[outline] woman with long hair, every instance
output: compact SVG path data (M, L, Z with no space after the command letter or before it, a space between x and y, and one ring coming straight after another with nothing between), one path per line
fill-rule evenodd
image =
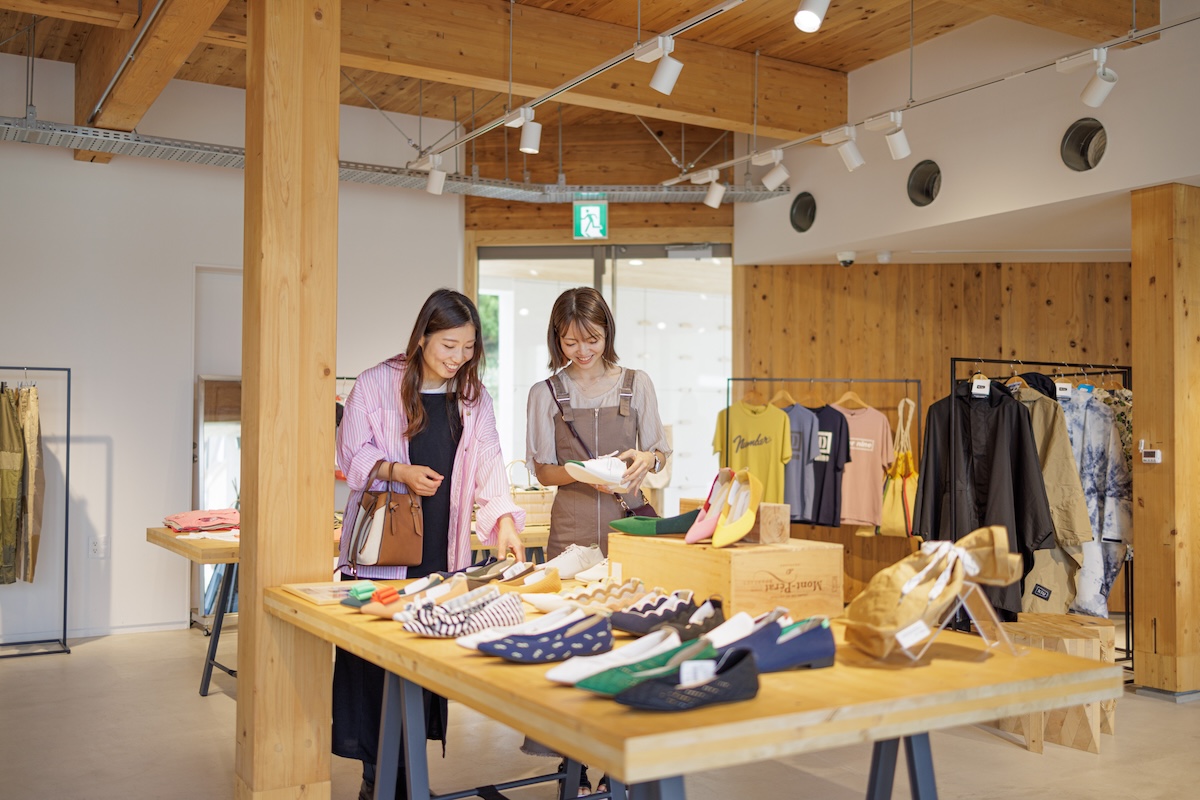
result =
M477 504L475 530L481 542L524 558L518 531L523 528L525 512L512 502L491 399L480 379L484 356L480 318L474 303L459 292L443 288L429 296L418 315L405 352L366 370L359 376L347 400L337 439L338 462L350 489L342 530L353 531L363 492L384 490L389 483L423 497L423 532L422 562L416 566L351 566L349 534L342 535L338 567L343 580L415 578L468 567L471 559L471 512ZM364 762L360 798L373 798L375 766L380 757L398 759L401 772L396 797L405 797L404 764L399 752L379 754L378 741L384 677L383 669L340 649L336 650L333 695L333 753ZM446 699L425 692L428 738L445 741Z

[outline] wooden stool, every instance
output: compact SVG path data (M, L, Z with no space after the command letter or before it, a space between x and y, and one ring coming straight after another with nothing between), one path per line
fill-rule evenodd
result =
M1115 664L1115 623L1110 619L1077 614L1061 614L1019 613L1018 622L1032 621L1037 622L1041 621L1089 628L1098 631L1100 644L1100 660L1107 664ZM1115 715L1116 699L1102 700L1100 706L1101 711L1100 726L1101 733L1115 735Z
M1025 737L1028 751L1042 753L1045 741L1095 753L1099 753L1100 715L1099 703L1089 703L998 720L994 726L1004 731L1018 733ZM1101 658L1100 633L1098 628L1066 621L1023 619L1017 622L1002 623L1010 639L1016 644L1096 660ZM1069 616L1065 615L1039 615L1046 617Z

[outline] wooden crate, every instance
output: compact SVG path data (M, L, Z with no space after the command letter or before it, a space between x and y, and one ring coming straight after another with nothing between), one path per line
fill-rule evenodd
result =
M1112 620L1079 614L1050 614L1021 612L1018 616L1018 622L1046 622L1055 624L1088 628L1096 631L1100 643L1099 660L1107 664L1115 664L1115 624ZM1116 699L1101 701L1100 733L1115 735L1115 719Z
M743 611L757 615L778 606L787 607L795 619L815 615L838 616L842 611L843 548L839 545L795 540L782 543L739 543L719 550L708 544L687 545L678 535L645 537L611 532L609 539L609 560L612 573L624 578L639 577L650 587L658 586L668 590L691 589L700 596L721 595L727 616Z

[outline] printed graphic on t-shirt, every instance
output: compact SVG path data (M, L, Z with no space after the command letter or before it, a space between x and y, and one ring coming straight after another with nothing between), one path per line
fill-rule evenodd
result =
M733 436L734 452L736 453L740 452L744 449L751 447L765 446L771 443L772 438L759 433L754 439L746 439L740 435Z
M851 437L850 442L850 449L855 450L869 452L874 452L876 443L875 440L869 438Z
M832 452L833 434L831 431L818 430L818 437L819 453L814 461L823 462L828 462Z

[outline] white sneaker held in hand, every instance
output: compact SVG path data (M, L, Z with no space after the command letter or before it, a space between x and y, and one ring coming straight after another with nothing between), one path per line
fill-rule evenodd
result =
M627 464L616 457L616 451L613 453L584 461L569 460L564 465L569 475L576 480L588 484L606 486L618 492L627 490L623 483L623 477L628 468Z

